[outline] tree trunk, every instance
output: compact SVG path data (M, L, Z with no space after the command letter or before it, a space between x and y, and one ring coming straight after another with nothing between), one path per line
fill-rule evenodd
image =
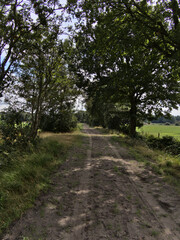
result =
M32 123L31 132L31 137L33 140L37 137L37 133L38 131L39 125L41 118L41 112L37 112L36 114L35 112L35 117Z
M34 140L37 136L37 134L41 118L42 110L42 98L41 100L42 96L42 81L40 81L39 92L39 94L37 100L35 113L33 114L33 112L31 113L35 116L32 119L31 134L31 138Z
M136 138L136 133L137 117L137 111L136 102L133 96L130 101L131 102L130 117L130 125L129 132L130 136L134 138L135 136Z

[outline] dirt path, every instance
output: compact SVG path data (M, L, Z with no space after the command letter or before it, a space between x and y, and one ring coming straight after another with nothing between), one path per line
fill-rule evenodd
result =
M74 147L69 158L61 167L52 180L52 187L50 191L36 202L36 206L25 214L1 240L98 240L149 240L153 239L170 240L180 240L180 197L173 188L164 183L162 179L151 172L142 165L131 159L126 150L117 144L111 144L108 136L103 136L96 130L85 126L84 130L84 139L82 147Z

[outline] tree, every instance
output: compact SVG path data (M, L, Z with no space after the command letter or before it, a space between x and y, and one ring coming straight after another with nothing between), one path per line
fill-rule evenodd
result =
M0 95L7 85L11 78L11 72L14 66L15 67L17 62L21 60L24 55L28 53L25 52L31 47L31 41L37 37L38 34L44 30L47 30L49 23L52 19L51 17L55 18L54 12L57 7L57 0L40 0L36 1L32 0L27 1L23 0L2 0L0 3ZM58 7L61 8L61 6Z
M167 57L173 58L177 61L180 55L180 5L177 0L172 0L168 1L162 0L163 1L158 1L153 5L149 4L148 1L138 1L140 2L132 0L128 1L123 1L126 11L131 14L132 21L136 21L136 22L140 27L146 24L146 29L147 29L144 33L149 41L149 46L156 48Z
M109 12L112 10L114 11L114 19L124 14L130 14L129 23L133 23L144 29L143 34L149 41L148 48L156 48L167 57L179 59L180 43L180 3L176 0L170 0L168 1L164 0L156 1L142 0L138 1L134 0L124 0L120 1L114 0L95 0L97 1L88 0L84 1L80 0L68 0L67 5L68 11L72 13L78 18L80 23L80 27L85 23L89 26L98 22L100 18L102 13Z
M12 87L13 93L18 96L18 102L21 98L21 107L23 106L25 110L31 112L31 133L30 133L32 140L36 137L38 129L40 125L41 119L43 114L51 112L57 113L60 108L64 105L64 101L68 106L68 101L71 106L75 97L74 97L77 92L72 79L67 70L67 66L63 58L62 53L62 43L58 42L58 38L59 28L52 23L51 29L43 34L39 34L39 38L34 39L33 49L29 49L28 53L21 61L19 68L18 75L18 79Z
M147 118L151 118L153 114L160 115L164 110L164 108L169 109L176 108L179 101L179 72L169 65L169 59L165 59L162 53L156 48L149 47L149 40L144 33L147 31L145 27L139 28L136 21L134 24L131 19L131 14L127 14L125 7L115 1L111 3L110 9L106 9L106 0L103 6L101 0L99 6L96 1L90 6L87 1L82 7L85 11L87 19L76 36L77 51L76 58L74 62L80 81L80 85L84 87L89 92L96 91L98 95L102 94L106 98L110 98L112 102L117 103L125 104L129 106L129 123L130 121L129 133L133 138L136 134L136 130L137 122Z

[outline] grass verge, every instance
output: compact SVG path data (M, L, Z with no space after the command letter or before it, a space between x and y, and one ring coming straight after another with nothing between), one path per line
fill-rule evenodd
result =
M120 145L128 149L129 153L136 161L143 162L146 166L150 166L154 172L155 172L165 177L166 180L171 183L175 185L180 189L180 156L173 156L162 151L150 149L142 140L132 139L126 136L121 135L119 136L112 136L112 141L118 142Z
M68 151L73 144L80 145L82 141L82 137L78 129L76 132L69 134L51 134L53 133L44 134L42 140L37 148L33 148L29 153L25 152L23 153L17 151L13 153L13 156L9 156L10 161L7 165L0 169L0 235L5 231L12 222L18 218L23 214L25 210L33 206L34 201L40 193L45 192L49 189L50 185L51 179L52 174L58 167L67 157Z
M161 175L170 183L174 185L180 190L180 157L179 155L175 156L173 156L162 151L158 150L153 150L149 148L143 140L135 139L133 139L125 135L121 134L116 134L115 132L111 133L111 140L113 144L113 142L117 142L119 143L121 147L123 147L127 149L130 156L131 157L137 161L142 162L147 166L150 166L153 171ZM109 130L99 129L103 134L110 134Z

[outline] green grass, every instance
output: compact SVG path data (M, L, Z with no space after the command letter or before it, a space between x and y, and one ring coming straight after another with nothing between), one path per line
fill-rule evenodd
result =
M180 126L170 125L153 124L148 124L150 125L145 125L141 128L136 130L139 132L143 135L155 135L153 136L158 137L158 134L160 134L160 137L167 136L171 136L177 139L178 140L180 140Z
M55 134L49 133L43 135L43 138L38 147L32 149L31 152L24 152L24 153L16 151L9 155L10 162L8 164L1 166L0 171L0 236L4 230L8 228L11 223L22 215L25 210L32 207L35 200L40 193L45 192L49 189L50 185L51 179L52 174L58 167L67 157L68 151L73 144L80 146L82 141L82 137L78 129L76 132L69 134Z
M127 136L123 135L113 135L111 138L112 144L113 142L117 142L121 145L120 146L125 148L128 150L129 156L130 159L134 159L137 161L142 162L147 166L151 167L154 172L163 176L169 182L176 186L180 189L180 156L173 156L162 151L150 149L142 140L132 139Z

